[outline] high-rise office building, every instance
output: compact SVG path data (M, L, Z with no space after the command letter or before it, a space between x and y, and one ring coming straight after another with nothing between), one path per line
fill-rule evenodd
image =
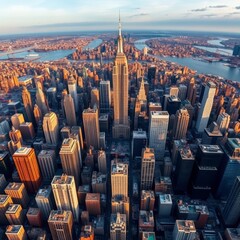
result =
M203 133L202 136L202 144L207 144L212 145L219 144L223 136L216 122L212 122L208 127L209 128L205 128Z
M21 124L25 122L23 114L19 113L15 113L15 114L11 116L11 120L12 124L15 129L19 129L20 125Z
M111 212L114 214L120 213L121 214L125 214L126 216L126 220L128 224L129 222L129 216L130 206L130 202L129 197L126 197L122 195L114 195L116 196L112 197L111 204Z
M41 179L40 172L37 160L34 149L26 147L22 147L17 150L13 155L13 159L18 173L21 180L25 185L28 191L31 193L37 192L38 189L41 184Z
M75 109L74 105L74 101L71 95L69 94L68 94L64 96L64 98L63 102L64 108L67 124L67 125L73 127L71 126L75 126L77 125Z
M14 142L20 142L22 144L23 142L22 135L20 130L16 129L13 127L12 126L12 130L9 131L9 135L10 139Z
M165 151L165 147L167 134L169 118L169 116L168 112L164 111L153 111L151 112L150 113L149 133L149 147L154 149L155 156L156 160L163 159Z
M81 234L80 235L80 239L78 240L94 240L94 232L95 228L94 230L93 226L89 225L85 225L82 230Z
M114 197L116 195L123 195L126 197L128 197L128 164L119 162L118 161L117 159L111 161L111 183L112 197Z
M33 122L27 122L20 124L19 129L21 132L23 139L26 141L30 140L31 141L33 140L35 136L35 132L34 127L32 123Z
M77 86L76 81L72 75L70 76L69 77L69 78L67 82L68 82L68 91L69 93L72 97L74 101L75 111L78 112L78 101L77 90Z
M98 111L97 109L93 109L87 108L89 109L85 109L82 114L83 118L83 122L84 128L85 138L87 147L88 149L91 145L92 146L96 149L100 148L99 147L99 137L100 133L99 126Z
M78 222L80 213L79 210L79 205L77 195L76 187L74 179L74 177L72 176L64 175L60 176L54 176L54 177L51 184L53 192L56 205L58 210L71 210L73 214L74 221Z
M0 197L0 214L1 218L0 219L0 223L1 225L5 225L8 224L8 221L5 215L6 210L8 209L9 205L13 203L12 198L8 195L1 194Z
M49 108L52 109L57 110L58 108L57 95L57 91L56 87L51 87L47 89L47 100Z
M179 92L179 88L176 86L171 86L169 90L169 95L172 96L178 97Z
M61 160L62 165L64 173L69 175L74 176L76 185L78 186L80 182L81 164L81 160L79 156L77 140L71 138L67 138L63 140L61 148L59 153Z
M170 95L167 99L167 104L166 109L169 114L169 115L176 114L177 110L179 110L181 106L181 101L178 97Z
M154 230L154 216L153 211L149 210L151 211L140 210L139 213L139 223L138 221L139 227L139 239L141 239L144 232L153 232Z
M141 190L151 190L152 188L153 181L155 168L155 158L154 149L152 148L146 148L142 149L142 153L141 172Z
M90 215L94 215L96 216L101 214L101 202L100 193L87 193L86 196L85 200L86 208L88 212Z
M219 183L217 192L216 196L222 199L226 200L237 176L239 176L240 170L240 139L238 138L228 138L227 141L224 146L222 146L223 152L224 150L225 155L222 160L221 164L219 168Z
M107 165L106 152L102 150L98 151L98 168L99 172L104 173L106 174L107 172Z
M31 226L39 227L41 228L43 224L42 215L42 214L39 208L35 208L29 207L28 212L27 210L26 216L28 221Z
M175 190L177 191L184 192L188 190L189 182L191 176L194 163L195 159L189 147L185 147L187 148L181 149L178 152L178 154L176 168L174 175L174 180Z
M111 96L110 81L101 81L100 84L100 112L103 113L109 113L111 105Z
M223 210L222 214L224 221L227 226L233 226L238 224L238 220L240 219L240 176L238 176L235 181L232 187L231 191L229 195L224 209Z
M207 126L211 111L215 94L216 90L216 86L213 82L209 82L204 86L204 90L202 98L201 105L197 118L196 125L196 130L200 133L202 133Z
M183 108L183 109L178 110L176 114L174 123L173 132L172 134L174 139L184 139L186 138L187 128L188 130L189 118L190 118L187 109Z
M33 112L35 120L35 121L37 124L38 126L39 124L42 120L43 118L43 114L41 110L37 104L35 104L34 107Z
M159 197L159 206L158 213L160 217L169 217L171 213L173 204L171 196L171 194L160 194Z
M95 108L99 109L99 90L96 88L92 88L91 93L91 108Z
M147 143L147 135L146 131L141 130L143 129L138 129L138 131L133 131L132 145L131 150L132 148L132 158L134 159L136 157L140 157L142 153L142 149L146 147Z
M219 114L218 118L217 119L217 123L219 127L219 130L224 134L227 130L229 126L230 122L230 115L224 112L224 113Z
M72 228L73 226L73 218L72 213L71 211L53 210L52 210L48 219L48 223L51 233L53 240L72 240L73 238Z
M24 228L23 225L9 225L8 227L7 225L6 231L5 233L8 239L9 240L28 240L28 238Z
M24 183L12 182L8 184L5 189L4 192L12 198L13 202L13 203L18 204L22 204L20 205L24 208L27 208L29 201L30 200L26 189Z
M116 214L111 214L110 223L110 239L113 240L126 240L126 233L127 229L126 222L126 216L127 215L118 213Z
M23 224L24 216L23 210L20 204L10 204L8 208L5 213L6 218L8 219L9 224L14 225L14 224L19 225Z
M36 104L39 108L40 109L43 116L48 113L49 110L48 107L45 96L41 88L37 87L36 96Z
M187 93L187 86L183 84L180 84L179 87L178 97L179 97L181 101L184 101L186 99Z
M114 123L112 131L113 133L113 138L123 138L128 139L130 136L130 128L128 116L128 84L129 86L128 79L128 66L127 59L123 51L123 39L121 33L121 27L120 18L119 21L119 31L118 42L117 53L116 57L114 61L113 72L112 77L113 81L114 103Z
M196 156L196 162L195 160L192 176L191 183L192 181L192 194L194 198L201 199L206 199L208 196L211 190L215 190L216 186L217 178L219 174L219 168L221 164L223 157L224 153L221 148L217 145L210 145L200 144L197 151Z
M37 157L38 161L42 176L43 180L49 181L50 179L51 181L54 176L56 168L56 160L55 151L53 150L41 150Z
M8 182L6 180L5 176L2 174L0 174L0 193L1 195L4 191L5 187L6 187Z
M173 240L194 240L196 236L196 230L194 222L190 220L176 220L176 221L173 232Z
M58 119L57 115L53 112L48 112L50 113L45 114L43 120L43 128L45 139L48 144L53 144L57 145L59 140L59 126Z
M37 204L37 205L41 212L43 217L43 219L45 222L48 218L52 209L54 209L53 200L53 195L52 190L50 185L39 189L39 190L36 195L35 200Z
M92 192L97 193L106 194L107 192L107 175L100 172L93 171L92 176L92 183L91 181L92 188Z
M142 190L141 193L141 201L140 210L150 211L151 209L153 212L154 208L155 200L155 196L154 191L150 190Z
M33 105L30 93L25 86L23 86L22 93L22 99L24 107L26 112L27 118L28 121L31 122L33 121Z

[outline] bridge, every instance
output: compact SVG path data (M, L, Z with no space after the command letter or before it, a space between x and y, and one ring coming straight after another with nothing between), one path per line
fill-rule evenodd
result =
M37 47L37 45L35 44L32 46L28 47L19 49L13 50L11 46L8 48L8 50L4 52L0 52L0 57L5 56L7 55L9 59L9 55L13 55L17 53L26 52L24 51L29 51Z

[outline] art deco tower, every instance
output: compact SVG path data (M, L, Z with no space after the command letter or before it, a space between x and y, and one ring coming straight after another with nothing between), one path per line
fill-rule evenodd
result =
M67 124L72 127L72 126L76 126L77 124L75 112L74 101L71 95L69 94L65 95L64 98L63 103L66 116Z
M120 17L119 20L119 30L118 43L117 54L114 62L112 79L113 78L114 103L114 117L113 134L113 138L125 138L125 139L129 138L130 134L130 129L128 117L128 66L127 59L124 53L123 52L123 41L121 33L121 28Z
M22 92L22 97L23 103L27 116L29 122L32 122L33 120L33 106L30 93L24 85Z

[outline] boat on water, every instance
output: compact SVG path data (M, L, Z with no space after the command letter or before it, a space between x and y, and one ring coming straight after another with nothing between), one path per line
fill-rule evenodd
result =
M23 59L27 60L32 61L36 60L40 58L39 54L27 54L29 55L25 55L27 56Z

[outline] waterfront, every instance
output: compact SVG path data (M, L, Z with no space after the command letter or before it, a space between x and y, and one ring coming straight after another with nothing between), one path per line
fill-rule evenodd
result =
M166 57L154 56L156 57L163 60L176 63L182 65L182 66L186 66L192 69L197 71L198 73L205 74L210 74L222 77L223 78L231 80L240 82L240 72L239 68L231 68L227 66L223 65L225 64L221 62L211 62L213 63L198 60L191 58L184 58L170 57ZM145 44L145 42L150 39L142 39L135 42L135 47L140 50L141 50L145 47L146 47L150 48ZM213 40L216 45L217 43L222 40Z
M70 49L66 50L58 50L54 51L38 52L37 53L33 51L25 51L17 53L9 54L3 55L5 56L0 57L0 60L6 60L10 58L13 58L18 59L21 61L25 61L24 59L27 55L32 54L39 54L38 59L34 60L35 62L54 61L59 60L66 57L71 54L76 50L73 49ZM93 49L99 46L102 42L102 40L100 39L96 39L92 41L89 44L84 47L84 50L88 49Z

